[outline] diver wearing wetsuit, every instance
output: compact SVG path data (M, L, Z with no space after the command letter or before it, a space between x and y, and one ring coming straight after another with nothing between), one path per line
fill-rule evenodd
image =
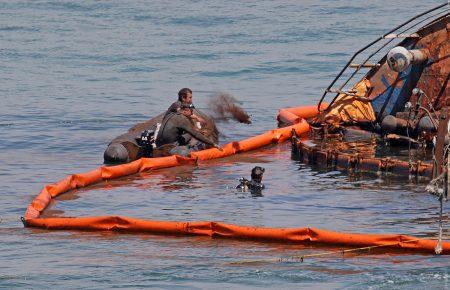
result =
M204 143L212 146L217 148L220 147L211 140L196 129L189 118L189 117L184 114L192 114L191 104L183 103L181 105L181 110L177 112L169 112L164 118L156 139L156 143L157 147L168 144L172 144L176 146L183 146L187 145L192 137Z
M185 103L192 104L193 95L192 94L192 90L188 88L182 88L178 93L178 100L175 102L171 104L171 105L166 112L164 116L164 118L170 114L171 113L176 113L180 111L182 103ZM197 114L192 114L191 113L190 118L198 122L203 123L205 122L202 117L195 115Z

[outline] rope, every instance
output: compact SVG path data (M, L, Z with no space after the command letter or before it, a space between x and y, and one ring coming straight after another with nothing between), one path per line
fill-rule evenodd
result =
M411 119L412 106L410 102L408 102L409 106L408 111L409 111L407 120L407 124L406 131L408 139L408 163L410 169L412 165L412 160L411 143L411 138L409 132L410 123Z
M448 194L448 168L449 164L448 163L449 159L448 154L449 154L448 150L450 145L447 145L444 150L444 156L446 157L444 163L444 171L442 179L443 185L442 183L443 190L440 191L439 200L440 204L439 221L439 225L438 242L435 248L435 253L439 255L442 253L442 245L443 223L443 202L447 200Z
M435 253L439 256L442 252L442 245L443 223L443 202L447 200L448 194L448 180L449 160L449 156L450 144L444 147L443 157L445 157L442 165L444 169L441 174L430 181L426 188L426 191L433 194L438 196L438 199L440 203L440 207L438 225L439 223L438 236L438 241L435 248ZM433 161L435 165L434 167L437 168L438 164L437 163L434 149L436 145L436 136L433 139Z
M343 250L327 252L312 254L300 255L302 256L296 255L292 256L283 258L283 257L279 258L267 259L255 260L251 260L232 262L231 264L235 265L239 265L261 263L273 263L294 262L298 262L303 263L306 258L316 258L334 255L342 255L343 258L346 253L365 251L369 252L374 249L378 248L389 247L394 246L399 244L400 242L395 242L389 244L363 247L351 249L343 249ZM421 239L411 239L413 240L401 241L402 243L407 243L419 241Z
M440 202L440 206L439 223L439 228L438 241L435 248L435 252L438 256L439 255L442 253L442 239L443 225L442 221L443 205L443 196L442 196L439 198Z

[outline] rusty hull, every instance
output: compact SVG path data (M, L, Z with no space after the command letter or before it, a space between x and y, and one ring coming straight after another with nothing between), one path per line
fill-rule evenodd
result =
M424 91L429 98L436 112L445 106L450 104L446 101L449 94L450 46L450 31L449 14L446 14L417 31L419 38L407 38L398 45L411 49L424 49L428 51L429 57L427 64L423 65L412 65L411 69L406 72L399 73L391 70L388 65L385 57L379 62L377 66L371 69L365 77L370 82L370 88L367 92L366 97L376 103L376 99L385 94L399 94L399 98L408 99L414 106L417 101L417 97L411 94L412 90L416 87ZM378 121L391 112L381 112L379 108L374 104L374 109L378 114L383 113L383 116L377 116ZM428 100L422 98L422 106L428 105Z
M318 165L326 169L333 170L337 170L356 173L367 173L390 174L408 177L423 177L431 180L433 173L433 168L432 164L419 161L411 162L403 161L389 157L381 158L367 156L367 154L360 153L352 154L343 152L338 149L330 148L320 148L317 146L311 146L300 140L297 136L293 136L291 140L292 146L292 153L294 158L306 164L314 165Z

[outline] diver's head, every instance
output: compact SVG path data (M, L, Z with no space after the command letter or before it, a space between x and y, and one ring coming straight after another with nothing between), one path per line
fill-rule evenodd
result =
M192 90L188 88L182 88L178 93L178 99L180 102L184 102L192 104Z
M265 169L263 167L257 166L253 168L251 172L251 180L255 182L260 183L262 182L263 175L265 171Z

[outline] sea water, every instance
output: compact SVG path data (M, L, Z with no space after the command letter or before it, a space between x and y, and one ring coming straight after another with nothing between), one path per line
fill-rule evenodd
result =
M308 259L301 263L271 262L279 258L332 251L340 249L226 240L201 237L168 237L145 234L120 234L105 232L49 231L22 227L20 218L31 201L46 184L60 180L69 174L88 171L102 165L104 150L109 141L135 124L161 113L176 99L178 90L186 86L193 90L195 106L205 110L212 95L222 92L233 94L252 117L252 125L220 121L221 144L259 134L276 126L275 117L279 108L315 103L333 78L354 52L412 16L440 4L432 0L388 1L11 1L0 2L0 289L23 288L164 288L168 289L231 288L308 288L312 289L335 288L449 288L449 258L429 255L366 254L346 256L334 255ZM289 143L191 167L186 166L155 171L68 193L57 198L45 213L49 216L121 215L160 220L209 220L246 225L278 227L314 227L338 231L372 233L400 233L435 239L437 233L438 201L424 191L425 184L386 176L355 176L308 166L291 159ZM239 177L248 177L253 166L265 167L263 196L235 192ZM242 263L249 260L261 262Z

